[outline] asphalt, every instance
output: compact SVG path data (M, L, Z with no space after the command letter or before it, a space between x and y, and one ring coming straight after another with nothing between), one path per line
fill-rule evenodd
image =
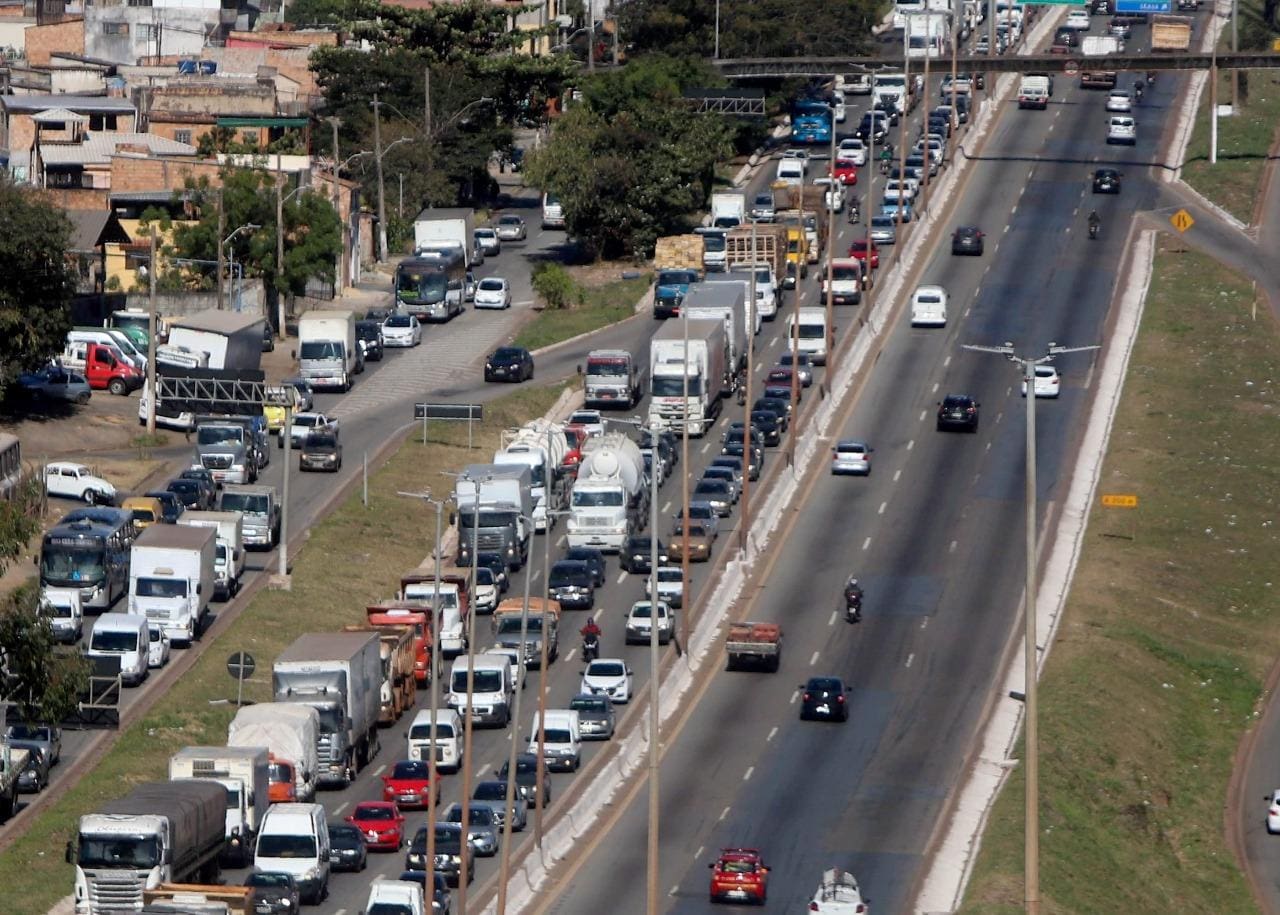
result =
M994 357L961 351L958 344L1015 342L1021 351L1101 342L1126 227L1137 211L1151 209L1159 194L1150 169L1128 165L1122 195L1101 199L1089 193L1092 170L1102 164L1154 159L1161 119L1177 96L1174 81L1162 82L1138 109L1139 141L1132 149L1104 145L1103 93L1082 91L1060 77L1048 111L1003 111L958 203L954 223L978 223L989 235L983 258L953 258L944 239L922 272L921 282L946 286L952 299L951 322L943 331L896 326L869 382L837 434L874 444L874 474L865 480L818 475L794 508L794 524L781 533L766 583L744 615L782 623L786 648L779 674L718 673L666 748L661 771L660 911L707 911L707 867L721 846L758 846L770 864L770 906L786 911L803 909L824 868L835 866L853 871L878 911L907 911L940 812L956 784L997 674L997 662L1018 620L1022 587L1024 406L1015 369ZM583 838L581 869L548 892L540 912L639 912L645 909L647 790L638 792L612 828ZM1063 396L1038 404L1038 491L1043 518L1063 493L1091 379L1091 356L1062 356ZM843 724L800 722L796 687L812 675L841 675L852 689L850 722ZM981 429L972 436L934 431L934 401L951 392L972 394L982 403ZM866 587L864 622L850 627L839 612L843 579L855 572ZM1088 240L1084 217L1095 206L1104 220L1101 240Z

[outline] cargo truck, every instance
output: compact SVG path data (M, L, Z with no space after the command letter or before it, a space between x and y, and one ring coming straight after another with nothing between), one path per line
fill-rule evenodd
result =
M433 251L444 253L457 252L461 254L468 269L474 266L473 247L474 211L466 208L442 208L438 209L424 209L416 218L414 224L414 250L416 254Z
M470 567L445 565L441 569L438 578L434 571L415 570L401 576L398 599L423 607L435 609L435 632L439 642L441 656L451 658L466 651L472 592L472 571Z
M225 845L223 859L242 868L252 863L257 832L270 802L269 791L269 750L264 745L256 747L187 747L172 756L169 762L169 777L172 782L193 779L215 781L227 791L224 830Z
M1118 37L1111 35L1099 35L1095 36L1084 36L1081 42L1080 49L1082 55L1088 57L1097 57L1122 53L1125 48L1124 42Z
M251 748L266 747L269 753L268 796L271 803L309 801L314 798L318 768L317 755L320 725L319 713L313 708L293 703L271 702L241 707L228 727L228 748L242 747Z
M614 349L601 349L588 352L584 376L584 398L586 407L622 407L633 409L642 396L639 361L628 350Z
M255 888L242 886L220 886L197 884L163 884L156 888L144 891L144 902L143 915L231 915L257 915L257 894Z
M167 344L171 348L178 348L208 355L206 368L225 371L256 370L260 369L265 322L263 315L244 312L210 310L172 319Z
M822 291L823 297L830 293L833 305L860 305L862 291L866 278L863 269L863 262L855 258L834 258L831 263L831 276L829 284L825 273L822 279Z
M767 267L767 274L757 268L756 291L756 308L764 320L773 320L777 315L781 293L778 280L785 275L787 242L786 227L779 225L757 226L753 229L740 228L729 232L726 236L726 263L730 273L739 272L749 281L752 265Z
M726 641L727 670L735 670L751 667L772 672L779 670L782 635L781 627L777 623L755 622L733 622L730 626Z
M740 192L718 192L712 194L711 203L711 227L731 229L746 222L746 203L745 194Z
M401 716L405 710L412 707L416 699L416 682L414 676L414 641L413 630L410 626L388 627L349 625L344 627L344 632L376 632L380 639L381 684L380 689L380 706L378 722L380 726L392 726Z
M104 804L98 812L80 817L76 839L66 845L66 861L75 864L73 904L76 915L113 915L142 909L145 891L166 883L216 883L219 872L218 860L224 844L226 789L216 782L187 782L140 783L127 796Z
M159 524L144 529L131 548L129 577L128 612L162 625L171 642L187 646L202 633L210 601L213 597L216 529L208 527Z
M481 551L501 552L510 570L523 568L528 556L532 527L525 519L531 518L533 512L532 477L528 467L508 464L468 465L455 483L454 501L458 508L458 539L457 562L459 566L470 566L473 545Z
M528 618L524 619L524 601L516 598L503 601L493 614L492 627L495 643L490 652L509 656L514 669L519 666L521 655L526 669L537 669L541 666L543 638L547 640L546 655L549 664L558 658L558 628L561 612L559 603L551 598L530 598Z
M704 272L704 259L705 241L702 235L692 234L658 238L655 250L654 264L657 272L654 293L654 319L661 319L678 316L681 302L690 284L700 280Z
M702 436L720 413L722 395L733 387L734 377L729 362L727 341L722 321L688 321L688 349L686 353L684 327L674 324L665 325L653 338L650 345L650 373L651 395L649 413L649 423L677 429L683 425L687 417L689 435Z
M255 448L251 435L241 424L210 417L197 417L196 422L196 449L193 465L209 471L218 484L250 484L256 482L258 471Z
M275 548L279 542L281 531L281 505L275 487L264 485L247 485L241 486L229 485L224 487L219 497L219 511L224 512L237 512L243 514L243 539L246 546L269 550Z
M356 349L355 318L353 312L338 310L311 310L299 317L298 327L299 347L297 355L301 377L317 389L350 390L356 370Z
M530 473L530 489L533 502L532 518L535 532L545 532L549 524L554 525L555 516L547 513L561 511L567 502L567 477L561 470L567 449L567 441L561 424L540 419L527 422L521 429L504 431L502 435L502 446L493 456L494 465L526 466Z
M643 458L636 443L618 431L587 439L582 449L582 459L571 499L571 515L568 522L568 540L570 547L595 547L607 552L620 552L629 536L643 529L648 500ZM724 341L720 322L690 322L691 333L694 324L715 327L719 332L719 340Z
M1185 52L1189 50L1192 34L1192 20L1187 17L1156 15L1152 17L1152 52Z
M303 634L282 652L273 666L272 681L275 701L297 703L314 708L319 714L320 729L317 740L318 784L346 788L376 753L379 745L377 731L380 703L381 668L379 636L373 632Z
M396 629L407 627L412 632L414 655L414 677L419 687L423 687L430 682L433 630L430 609L417 602L403 601L390 601L366 607L366 617L370 626L379 629Z
M691 287L685 303L690 321L720 320L724 327L729 365L734 374L736 391L736 375L746 364L746 289L743 283L698 283Z
M750 307L751 297L751 280L750 275L744 275L740 272L730 273L724 273L708 274L704 282L710 284L728 284L735 285L742 290L743 313L742 318L743 338L748 333L758 336L762 328L762 317L758 309ZM745 341L742 347L746 348Z
M179 519L179 525L211 527L216 531L214 582L215 598L226 600L238 593L245 563L244 552L244 515L237 511L186 511Z

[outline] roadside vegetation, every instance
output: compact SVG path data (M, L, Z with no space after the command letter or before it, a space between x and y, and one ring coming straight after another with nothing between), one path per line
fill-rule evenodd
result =
M1218 118L1218 162L1210 166L1210 90L1206 87L1199 108L1183 171L1183 179L1208 199L1219 205L1247 225L1252 223L1255 206L1260 197L1268 160L1278 138L1277 127L1280 123L1280 71L1264 69L1240 72L1240 107L1232 116ZM1270 50L1274 40L1280 37L1280 10L1271 2L1264 4L1258 0L1240 0L1241 21L1239 44L1241 50ZM1220 105L1232 104L1232 74L1228 71L1219 71L1217 100ZM1230 31L1228 27L1218 44L1220 50L1230 50Z
M1280 544L1280 468L1274 460L1275 422L1280 403L1280 339L1270 311L1255 301L1250 282L1196 253L1173 253L1167 243L1160 253L1102 473L1100 492L1138 495L1136 511L1092 507L1085 548L1041 687L1041 883L1045 913L1198 911L1224 913L1255 911L1251 895L1224 836L1225 795L1239 738L1255 720L1265 674L1280 650L1280 628L1273 559ZM993 809L963 910L966 914L1022 912L1024 782L1016 768Z
M521 328L513 344L533 351L613 324L635 315L635 306L649 287L653 275L647 272L623 279L621 270L611 269L602 276L601 271L567 269L555 263L543 263L534 269L533 284L543 307L533 320Z
M123 731L92 772L67 791L0 855L0 886L4 886L5 915L42 915L72 890L73 868L63 862L62 848L74 835L77 818L144 781L167 779L167 758L186 745L225 745L227 726L235 712L235 681L226 674L225 660L232 651L247 650L258 662L255 675L245 683L245 701L270 701L270 669L276 655L303 632L334 630L364 621L365 606L392 596L400 575L424 561L434 548L434 510L421 501L396 494L430 489L436 499L451 496L454 481L441 471L456 470L497 448L500 432L547 411L563 389L531 386L486 405L484 422L476 427L475 449L467 450L467 430L457 424L432 423L428 447L412 434L382 468L369 476L369 506L363 506L358 486L328 518L310 529L308 541L293 563L291 592L260 590L228 630L205 644L196 665L176 682L143 719ZM252 554L250 562L260 567L263 554Z

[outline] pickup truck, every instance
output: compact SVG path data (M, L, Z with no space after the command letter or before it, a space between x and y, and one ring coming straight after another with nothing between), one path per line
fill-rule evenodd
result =
M782 629L777 623L757 622L731 622L726 642L727 670L737 670L746 667L753 667L771 672L779 670L782 638Z

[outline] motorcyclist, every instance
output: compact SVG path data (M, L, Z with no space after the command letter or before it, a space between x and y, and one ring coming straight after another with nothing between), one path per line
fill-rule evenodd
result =
M737 393L737 401L739 405L745 405L747 396L747 378L745 368L739 370L736 381Z
M602 635L602 630L592 617L588 617L586 623L580 630L580 634L585 642L592 638L598 641Z
M1101 221L1099 216L1095 210L1092 210L1088 216L1088 220L1089 230L1091 237L1097 235L1099 230Z
M1135 89L1135 95L1138 100L1142 99L1145 86L1143 80L1139 79L1135 81L1134 91Z
M844 593L846 604L846 615L850 622L858 622L861 616L863 591L856 577L850 577L846 583Z

